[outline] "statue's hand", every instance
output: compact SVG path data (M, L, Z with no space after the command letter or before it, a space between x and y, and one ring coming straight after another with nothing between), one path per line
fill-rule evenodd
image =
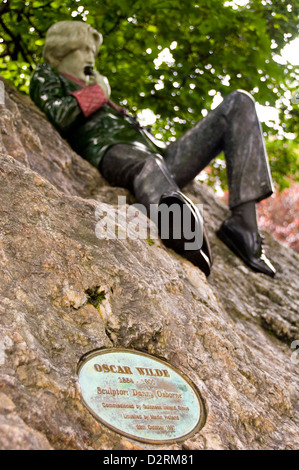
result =
M99 73L98 71L94 70L93 69L93 74L89 76L89 79L88 84L91 85L96 84L96 83L101 87L104 92L106 97L109 98L111 94L111 90L108 79L104 76Z
M97 83L103 90L108 100L108 104L114 109L121 115L124 116L128 114L128 110L116 104L109 99L111 92L110 86L107 78L103 76L98 72L94 69L92 76L91 74L89 80L88 85L92 85Z

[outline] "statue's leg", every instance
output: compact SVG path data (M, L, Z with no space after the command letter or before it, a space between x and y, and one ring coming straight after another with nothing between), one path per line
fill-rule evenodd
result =
M219 238L247 264L254 270L271 276L275 276L275 269L263 253L262 240L258 230L256 211L256 203L272 194L273 186L260 123L257 116L254 99L246 92L239 90L228 95L220 105L174 143L168 147L165 158L168 167L174 179L181 188L188 183L202 170L223 150L225 156L229 189L229 205L233 213L222 225L218 233Z
M106 180L111 184L129 189L135 196L137 201L145 206L148 212L151 204L158 204L163 193L180 190L178 186L173 179L165 166L164 160L160 155L156 155L145 149L135 146L127 144L118 144L110 147L106 153L100 165L100 171ZM163 172L164 167L166 171Z
M111 184L130 189L136 197L137 202L145 206L148 216L152 217L157 224L161 238L166 245L183 255L201 269L208 276L212 263L212 257L202 218L198 210L190 200L183 195L166 167L163 157L157 154L153 154L145 149L126 144L117 144L109 148L101 162L99 170L107 181ZM197 243L192 244L190 238L186 239L186 234L194 236ZM179 218L175 218L171 212L175 206ZM185 246L192 246L192 248L186 250ZM176 236L179 229L180 237ZM167 214L165 221L165 209ZM163 231L166 227L165 236Z
M226 97L221 104L175 142L169 145L165 158L168 167L178 185L182 187L193 179L223 150L227 166L227 174L229 186L229 206L232 208L249 201L260 201L273 193L273 186L260 123L257 116L254 99L247 93L240 90L233 92Z

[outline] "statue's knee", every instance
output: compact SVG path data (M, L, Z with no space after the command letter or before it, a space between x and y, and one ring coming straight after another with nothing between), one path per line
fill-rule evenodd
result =
M242 97L244 97L244 95L248 97L254 104L255 102L255 101L252 95L246 91L241 89L237 89L239 90L236 90L236 94L237 93L241 94Z
M227 98L238 108L244 108L244 110L248 111L249 107L250 106L254 112L255 108L255 101L251 94L244 90L239 89L230 93Z
M228 97L245 97L245 96L252 100L254 103L255 101L253 97L250 93L246 91L241 89L237 89L229 93Z

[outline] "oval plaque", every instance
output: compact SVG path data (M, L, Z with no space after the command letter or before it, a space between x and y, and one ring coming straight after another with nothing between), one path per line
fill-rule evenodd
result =
M121 349L104 349L91 352L82 358L78 367L78 374L82 400L93 416L108 427L121 434L143 442L154 443L169 443L184 440L199 431L205 422L205 409L199 393L194 384L179 371L167 362L153 356L133 350Z

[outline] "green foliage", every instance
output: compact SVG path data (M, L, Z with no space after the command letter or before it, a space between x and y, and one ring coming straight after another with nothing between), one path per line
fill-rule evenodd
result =
M92 305L96 308L99 309L100 306L103 301L106 297L106 295L105 291L100 289L100 287L96 287L95 289L89 289L85 292L88 296L88 303Z
M294 90L294 84L299 77L299 68L278 64L273 57L289 42L296 37L299 11L298 0L249 0L247 6L235 8L232 2L217 0L191 0L184 2L177 0L78 0L53 1L46 0L8 0L0 4L0 73L23 92L27 92L31 73L40 61L46 31L55 22L63 20L86 21L103 34L105 40L96 63L99 71L108 76L113 91L112 100L122 103L134 113L149 107L158 118L152 131L170 141L178 137L202 117L202 110L210 108L216 92L220 92L224 98L233 89L242 88L252 93L258 102L272 106L290 89ZM271 142L272 168L279 185L284 186L284 180L294 169L293 150L286 139L283 143L283 157L280 148L281 141L275 146ZM282 109L281 116L286 131L295 133L298 139L298 103L292 109ZM172 55L172 62L157 61L159 54L167 48ZM223 179L224 168L216 164L211 175ZM276 131L270 128L266 132L273 135ZM288 168L287 162L292 162Z
M284 139L282 140L278 139L276 140L271 140L267 141L267 150L269 157L272 176L275 182L276 180L279 191L282 191L290 186L292 182L299 182L299 158L298 143Z
M275 138L266 139L266 147L272 176L276 189L280 192L289 187L293 183L299 183L299 156L298 141L284 138ZM209 174L208 184L213 187L221 186L224 191L228 189L228 185L226 173L226 167L223 154L217 158L212 166L207 170Z

